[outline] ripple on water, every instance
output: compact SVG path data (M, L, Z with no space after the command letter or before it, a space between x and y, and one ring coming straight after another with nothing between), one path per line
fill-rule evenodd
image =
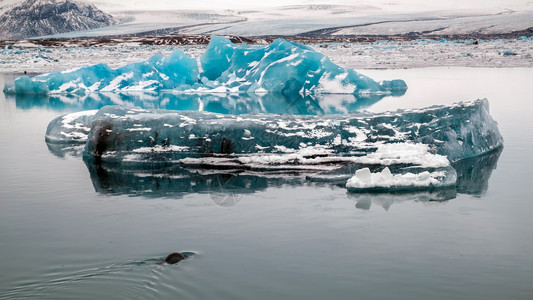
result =
M194 299L203 294L203 288L199 279L191 275L193 271L190 258L175 265L161 264L165 256L161 256L144 260L135 260L124 262L113 262L108 264L88 265L71 264L60 268L54 267L53 269L45 270L43 275L29 280L22 279L12 288L0 295L1 299L29 299L33 298L42 299L82 299L86 298L97 299L121 298L126 299L159 299L163 298Z

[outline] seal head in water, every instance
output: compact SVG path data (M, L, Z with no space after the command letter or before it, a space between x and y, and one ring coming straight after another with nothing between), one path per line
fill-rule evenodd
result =
M168 264L174 264L179 262L180 261L185 259L186 257L182 254L178 252L175 252L170 254L165 258L164 262Z

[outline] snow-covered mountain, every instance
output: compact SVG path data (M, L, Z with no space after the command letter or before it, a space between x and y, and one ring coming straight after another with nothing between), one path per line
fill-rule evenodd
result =
M0 15L4 13L3 12L12 8L22 2L19 0L0 0Z
M27 38L61 33L75 31L92 29L115 24L116 22L112 16L103 12L92 4L77 0L26 0L19 5L5 11L0 17L0 39L23 39Z

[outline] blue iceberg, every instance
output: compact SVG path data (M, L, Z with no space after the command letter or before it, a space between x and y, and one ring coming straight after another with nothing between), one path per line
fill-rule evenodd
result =
M171 91L175 93L192 93L257 94L270 93L283 95L334 94L374 95L403 94L407 88L403 80L386 81L379 83L352 70L343 68L333 63L330 59L307 46L284 40L279 38L266 46L237 45L225 38L213 36L206 51L199 60L203 71L200 73L197 60L188 56L182 50L177 50L167 57L158 54L143 62L133 63L117 69L111 69L107 64L99 64L76 69L40 75L32 78L25 76L16 79L14 83L6 84L3 91L7 94L28 94L32 95L59 94L83 95L95 92L148 92Z
M269 92L285 95L299 94L377 94L404 93L407 87L403 80L386 81L379 83L350 69L343 68L333 63L329 58L307 46L281 39L277 39L269 45L262 47L243 45L235 45L225 38L221 37L213 37L205 53L200 59L203 71L202 82L208 90L216 90L226 92L264 93Z
M487 100L479 100L474 102L374 114L366 112L353 113L345 115L309 116L258 114L228 115L191 111L184 112L107 106L97 111L70 114L56 118L48 126L46 137L47 142L53 144L84 144L83 157L89 163L118 166L122 169L155 169L173 166L197 168L292 171L298 170L317 173L309 179L332 181L343 180L350 191L368 191L428 189L448 187L456 185L457 175L452 164L467 158L479 156L503 147L503 139L498 131L497 124L490 115Z
M45 74L31 78L27 76L18 77L12 84L5 84L4 93L9 94L25 94L34 95L61 94L84 95L93 92L114 92L118 91L135 92L157 91L167 89L173 89L185 86L189 87L197 82L199 73L196 60L187 56L182 50L177 50L167 57L157 54L143 62L133 63L117 69L111 69L107 64L101 64Z

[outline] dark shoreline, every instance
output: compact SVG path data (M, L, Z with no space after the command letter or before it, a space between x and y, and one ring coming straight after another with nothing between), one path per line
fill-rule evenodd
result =
M273 35L263 36L237 36L233 35L227 36L233 43L263 44L272 42L275 38L283 38L292 41L304 44L331 43L340 43L344 42L351 43L374 42L381 40L400 41L410 41L420 39L443 40L485 40L508 39L516 39L523 36L528 37L533 37L533 27L523 30L505 33L493 34L481 34L477 33L469 34L436 34L416 32L398 35L363 35L351 36L313 34L282 36ZM10 45L24 41L38 46L49 47L64 47L67 45L71 47L86 47L106 45L108 46L119 45L125 43L137 43L141 45L207 45L210 40L210 35L193 35L171 34L169 35L132 35L101 37L57 38L51 38L20 40L0 40L0 48L4 48Z

